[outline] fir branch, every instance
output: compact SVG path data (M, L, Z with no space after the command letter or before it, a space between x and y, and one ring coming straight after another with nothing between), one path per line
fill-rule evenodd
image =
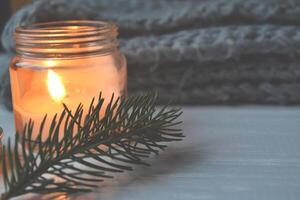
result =
M64 192L69 193L90 191L97 186L97 182L101 182L106 178L112 178L113 174L128 170L132 170L132 165L148 165L143 161L153 153L158 154L159 150L165 149L167 142L182 140L182 129L177 129L176 126L181 123L178 118L181 114L180 109L170 109L166 106L157 110L155 106L157 98L156 95L149 94L144 96L131 97L127 98L116 98L112 97L105 110L104 116L100 117L100 113L104 108L104 99L99 96L98 100L93 99L90 105L87 116L83 116L83 104L79 105L75 112L71 112L65 104L62 114L53 116L49 130L46 130L48 135L46 139L42 139L42 134L45 133L44 126L48 117L46 115L40 125L39 133L36 138L32 138L34 122L29 121L21 135L17 133L14 139L14 142L8 141L7 146L3 145L2 152L2 162L3 178L6 190L0 198L3 200L29 193L37 193L42 194L56 192ZM59 135L60 130L64 130L64 135L60 140Z

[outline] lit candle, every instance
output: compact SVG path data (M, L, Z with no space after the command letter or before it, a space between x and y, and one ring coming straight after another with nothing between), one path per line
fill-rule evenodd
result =
M105 103L109 101L112 95L119 96L123 95L126 90L126 64L123 56L116 49L112 49L111 52L107 52L95 51L95 47L89 47L94 44L96 39L89 36L77 38L74 35L71 40L68 40L66 45L62 39L58 43L63 45L58 49L53 49L53 44L46 46L47 48L39 50L47 52L45 56L40 57L19 55L14 58L10 70L16 128L21 133L25 124L31 119L35 124L33 133L33 137L37 136L41 122L47 113L47 120L44 127L43 138L47 136L52 119L56 113L59 114L64 110L63 104L67 105L70 110L75 111L79 103L83 103L84 115L88 112L88 108L93 97L97 97L101 91L103 99L106 99ZM97 28L85 25L80 28L80 25L65 26L65 29L72 35L79 30L89 33ZM57 56L56 54L49 57L49 52L61 51L61 48L65 50ZM81 44L77 44L80 39L82 43L87 42L87 47ZM45 41L41 40L41 35L37 34L38 42ZM64 30L64 26L60 26L60 30ZM61 129L60 137L64 134ZM31 47L28 51L35 51ZM55 36L52 40L58 41ZM100 50L108 47L99 47ZM105 110L105 104L101 111ZM34 52L36 56L41 55ZM72 46L67 45L71 42Z

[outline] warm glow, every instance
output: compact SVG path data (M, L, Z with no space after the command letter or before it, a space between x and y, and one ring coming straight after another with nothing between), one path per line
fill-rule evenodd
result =
M48 76L47 80L48 90L53 100L57 102L61 102L66 95L66 92L63 84L60 77L52 70L49 70L48 72Z
M45 62L45 66L50 67L52 67L56 65L56 62L53 60L46 60Z
M68 26L67 28L75 30L79 29L79 26Z

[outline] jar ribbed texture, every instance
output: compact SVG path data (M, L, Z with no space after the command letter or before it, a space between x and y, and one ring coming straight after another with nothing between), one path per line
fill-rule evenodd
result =
M100 53L105 54L113 51L118 45L116 38L118 33L117 28L113 23L101 21L64 21L60 22L53 22L36 24L29 26L22 26L16 29L15 34L16 50L18 54L36 57L58 57L73 56L96 53Z

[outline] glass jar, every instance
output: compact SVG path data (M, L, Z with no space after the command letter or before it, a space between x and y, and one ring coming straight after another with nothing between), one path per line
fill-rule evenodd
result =
M25 124L31 119L35 122L34 133L37 133L39 125L46 113L49 121L56 113L60 114L63 109L63 104L67 105L69 109L74 111L81 102L84 106L84 110L87 110L93 97L98 97L101 91L106 103L110 100L113 93L115 97L126 95L127 87L127 76L126 59L118 49L118 43L116 38L118 34L116 26L112 22L98 21L62 21L58 22L50 22L18 27L15 32L16 51L17 55L11 60L10 72L13 102L13 106L17 131L21 132ZM46 123L45 131L50 125Z

